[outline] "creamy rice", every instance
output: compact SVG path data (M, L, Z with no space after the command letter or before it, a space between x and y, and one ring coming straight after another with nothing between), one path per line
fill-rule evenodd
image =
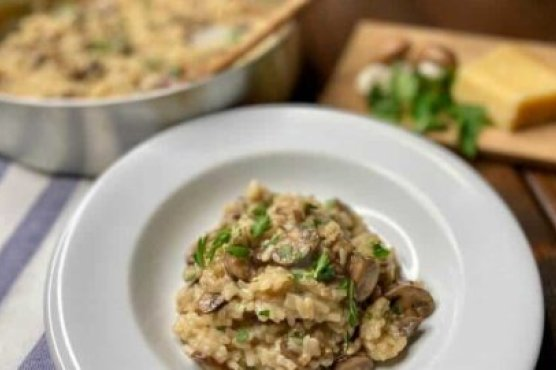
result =
M249 32L254 32L262 26L270 13L286 0L83 0L79 1L66 1L50 10L36 12L23 18L17 28L0 40L0 92L15 95L42 97L87 97L91 98L121 95L170 86L180 82L194 81L202 76L204 66L219 58L241 41Z
M432 296L420 284L401 280L394 252L375 234L370 232L359 216L337 199L322 203L310 196L272 193L254 181L249 186L245 195L227 206L219 226L198 239L184 273L185 285L177 295L178 316L173 329L183 343L185 351L205 368L238 369L310 369L331 368L343 370L373 369L375 364L398 357L407 346L408 340L418 329L420 323L434 311Z

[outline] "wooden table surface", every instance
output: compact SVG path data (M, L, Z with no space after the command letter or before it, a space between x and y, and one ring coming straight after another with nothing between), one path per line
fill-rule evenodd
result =
M539 360L536 369L556 370L556 172L488 158L479 158L470 164L493 186L508 205L524 230L536 259L542 280L545 303L545 332ZM365 0L327 1L315 2L301 14L300 20L306 56L305 65L297 90L293 97L294 101L318 102L318 96L330 75L356 20L369 15Z

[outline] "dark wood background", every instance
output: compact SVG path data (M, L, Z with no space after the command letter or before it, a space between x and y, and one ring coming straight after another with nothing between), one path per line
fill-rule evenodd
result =
M552 41L556 40L556 0L468 0L464 1L442 0L313 0L312 4L301 14L300 18L305 54L304 68L293 101L317 102L320 91L325 85L357 20L366 17L485 33ZM526 234L537 261L543 284L545 304L545 332L539 360L536 369L556 370L556 172L489 158L479 158L472 164L497 191L510 207ZM514 338L517 342L523 338Z

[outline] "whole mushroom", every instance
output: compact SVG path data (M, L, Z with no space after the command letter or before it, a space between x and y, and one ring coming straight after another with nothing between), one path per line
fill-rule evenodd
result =
M378 62L388 64L398 60L404 59L411 47L411 43L407 39L403 38L392 38L384 41L379 47L373 59L373 62Z
M417 62L424 62L426 61L434 63L444 68L455 68L457 64L457 60L455 54L449 49L441 45L435 44L429 44L420 49L415 57Z
M457 60L455 54L447 48L443 46L435 44L427 45L419 50L415 57L416 66L421 75L434 80L444 77L450 71L456 68L457 64Z

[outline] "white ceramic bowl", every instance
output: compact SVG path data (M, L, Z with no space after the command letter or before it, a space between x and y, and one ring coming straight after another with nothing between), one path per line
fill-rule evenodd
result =
M181 282L185 249L197 236L217 222L223 204L239 195L250 179L257 178L275 190L314 194L321 198L336 196L357 208L372 227L397 249L405 275L425 281L439 305L435 313L424 325L424 333L411 347L403 360L387 368L402 370L530 370L535 365L542 333L543 305L538 273L524 235L505 205L471 168L449 152L418 137L367 118L319 108L274 106L235 110L202 118L165 132L145 143L114 166L97 182L73 218L58 247L49 273L45 311L51 350L60 369L185 369L194 368L170 330L175 316L174 298Z

